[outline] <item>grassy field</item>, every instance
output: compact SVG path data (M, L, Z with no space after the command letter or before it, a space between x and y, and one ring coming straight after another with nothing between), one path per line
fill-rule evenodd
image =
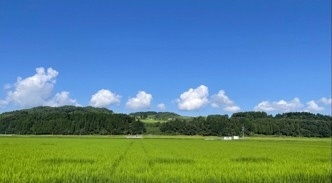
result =
M139 120L145 123L155 123L159 122L164 123L162 122L167 122L167 120L159 120L152 118L149 118L145 119L141 119Z
M1 136L0 141L0 182L331 182L331 139L291 138L255 138L236 141L207 140L203 137L192 137L182 136L177 137L159 136L148 136L143 139L126 139L121 136L113 138L105 136L90 136L80 137L76 136L52 137L21 136L5 137Z
M153 115L152 117L149 117L145 119L141 119L139 120L145 123L156 123L158 122L163 123L168 121L170 120L164 119L165 120L160 119L156 119ZM193 118L194 117L182 116L179 116L175 117L176 119L185 120L189 120ZM173 119L175 118L170 118Z

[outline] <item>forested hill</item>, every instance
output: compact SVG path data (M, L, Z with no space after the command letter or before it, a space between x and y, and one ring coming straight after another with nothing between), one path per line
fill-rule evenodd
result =
M272 115L268 115L264 112L241 112L235 113L229 118L227 115L210 115L205 118L203 117L198 117L188 121L176 119L176 120L165 123L159 124L160 131L164 133L171 134L200 135L212 135L221 136L240 135L244 133L246 135L264 135L287 136L321 137L327 137L331 136L331 127L332 117L324 115L305 112L293 112L281 114L277 114L274 118Z
M67 134L80 135L91 134L112 135L143 134L141 133L154 134L187 135L210 135L217 136L244 135L268 135L318 137L327 137L331 136L331 127L332 117L330 116L305 112L293 112L274 115L276 116L268 115L264 112L243 112L235 113L230 117L227 115L210 115L206 117L198 117L184 118L178 114L166 112L159 113L151 111L126 114L118 114L105 108L64 106L62 107L40 107L4 113L0 114L0 134ZM146 123L139 121L147 117L160 120L164 119L166 122Z
M116 135L121 134L140 134L145 132L145 128L143 123L128 115L124 114L116 114L105 108L82 107L66 106L61 107L38 107L30 109L20 110L11 112L7 112L0 115L0 133L3 134L83 134L112 134Z

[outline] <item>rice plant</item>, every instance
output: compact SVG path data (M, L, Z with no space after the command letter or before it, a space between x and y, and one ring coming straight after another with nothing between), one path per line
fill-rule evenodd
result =
M202 138L177 138L135 139L111 138L104 136L83 138L78 136L66 137L55 136L55 137L18 136L14 137L0 137L0 182L331 182L331 139L278 138L268 139L263 138L234 141L211 140L207 141Z

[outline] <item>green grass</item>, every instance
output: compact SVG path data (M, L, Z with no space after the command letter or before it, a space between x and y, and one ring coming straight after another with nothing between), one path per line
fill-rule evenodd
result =
M0 182L137 182L330 182L331 176L331 139L293 138L252 138L236 141L204 140L206 137L170 136L148 136L144 139L124 139L120 136L113 137L105 136L57 136L53 137L25 136L15 136L11 137L0 137Z
M144 123L154 123L161 122L159 123L167 122L167 120L161 120L152 118L149 118L145 119L140 119L140 121L142 121Z
M145 123L156 123L158 122L163 123L169 121L168 119L157 119L153 116L149 116L149 117L145 119L141 119L139 120ZM185 120L189 120L193 118L194 117L182 116L176 116L178 117L169 118L172 119L176 119Z

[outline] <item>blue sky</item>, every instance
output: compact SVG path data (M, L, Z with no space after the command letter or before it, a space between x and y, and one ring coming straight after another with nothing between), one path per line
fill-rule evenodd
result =
M126 113L151 110L158 111L169 111L192 116L212 114L230 114L240 111L265 111L271 114L293 111L307 111L315 113L331 114L331 0L274 0L270 1L260 0L246 1L242 0L176 1L150 1L146 0L136 1L115 0L109 1L46 1L36 0L16 1L2 0L0 4L0 87L0 112L43 105L55 106L72 105L106 107L117 112Z

